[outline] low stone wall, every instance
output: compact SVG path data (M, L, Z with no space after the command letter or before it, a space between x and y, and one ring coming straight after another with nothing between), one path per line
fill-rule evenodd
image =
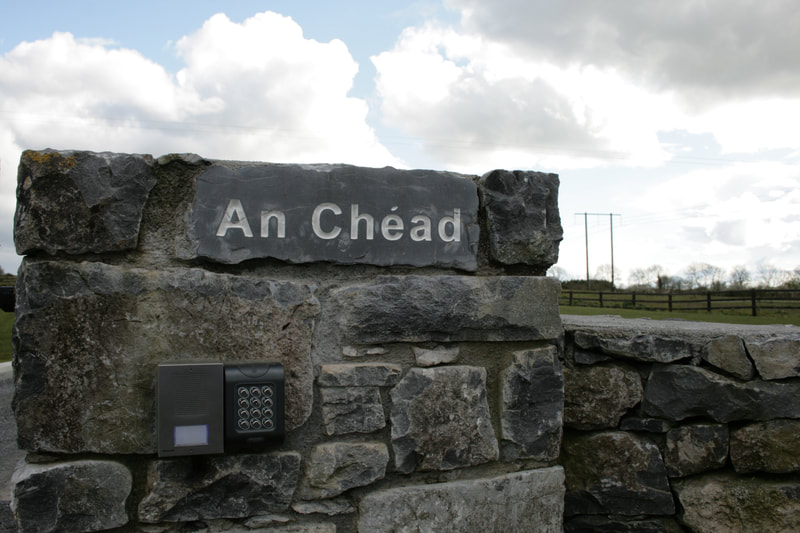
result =
M565 338L565 431L560 460L566 473L565 524L566 532L631 531L799 531L800 523L800 328L792 326L748 326L593 317L564 316Z
M12 481L14 518L22 531L280 531L284 532L465 531L561 531L565 475L557 462L562 436L563 392L557 281L541 276L555 260L561 234L556 203L558 177L538 173L497 171L481 177L423 171L213 162L194 156L146 156L44 151L24 153L20 164L15 239L19 253L26 255L19 273L14 337L15 411L19 444L28 454ZM158 363L267 361L283 363L286 374L286 440L265 449L162 459L157 458L155 389Z

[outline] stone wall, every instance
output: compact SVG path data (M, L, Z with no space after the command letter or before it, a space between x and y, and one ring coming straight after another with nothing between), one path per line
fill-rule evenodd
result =
M542 276L556 258L561 234L557 206L557 176L539 173L495 171L481 177L430 172L331 166L274 165L210 161L192 155L150 156L80 152L26 151L20 163L14 236L18 252L25 255L18 277L14 347L14 406L20 447L28 453L12 479L12 510L21 531L269 531L282 532L467 531L561 531L564 501L564 474L557 462L562 438L563 385L557 281ZM159 459L156 454L155 377L159 362L269 361L282 363L286 372L286 437L282 444L225 454ZM253 189L238 189L236 202L224 198L226 184L246 185L254 173L264 179L270 196L316 203L313 231L321 239L313 250L302 243L285 205L285 229L277 215L262 215L261 236L256 219L246 229L240 213L249 210ZM388 213L374 230L382 248L344 240L346 225L321 218L344 211L318 194L339 194L338 183L361 185L372 194L352 211ZM428 195L433 206L423 215L438 221L439 248L392 247L403 231L403 210ZM288 238L278 251L264 245L266 233L285 230ZM418 223L416 236L420 246L437 228ZM436 211L451 195L466 204Z
M624 320L616 318L564 316L565 338L565 430L560 461L566 474L565 527L566 532L627 531L673 532L686 530L701 532L800 531L800 328L792 326L747 326L668 321Z

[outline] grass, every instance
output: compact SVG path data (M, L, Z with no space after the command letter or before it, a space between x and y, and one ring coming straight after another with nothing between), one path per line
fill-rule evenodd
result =
M6 362L11 360L12 351L11 336L14 319L14 313L4 312L0 311L0 362Z
M692 321L755 325L784 324L800 325L800 310L776 311L761 310L756 317L741 312L720 310L710 312L704 311L656 311L636 309L627 309L623 308L570 306L560 305L561 314L584 315L616 315L626 318L648 318L656 320L688 320Z

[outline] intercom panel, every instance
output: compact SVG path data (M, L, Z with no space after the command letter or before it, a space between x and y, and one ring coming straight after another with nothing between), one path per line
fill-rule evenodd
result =
M225 443L233 447L252 447L283 439L285 433L284 428L284 384L285 380L283 366L275 363L241 363L225 365Z
M163 457L220 453L224 451L223 429L224 421L224 408L223 365L219 363L196 363L192 364L163 364L158 366L157 375L157 426L158 456Z

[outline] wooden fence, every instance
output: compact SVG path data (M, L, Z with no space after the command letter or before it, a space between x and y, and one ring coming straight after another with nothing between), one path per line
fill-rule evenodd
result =
M563 306L575 306L620 308L665 311L705 311L709 312L719 310L749 310L752 316L757 316L759 310L800 310L800 291L788 289L758 289L694 292L645 292L568 290L564 289L558 302Z

